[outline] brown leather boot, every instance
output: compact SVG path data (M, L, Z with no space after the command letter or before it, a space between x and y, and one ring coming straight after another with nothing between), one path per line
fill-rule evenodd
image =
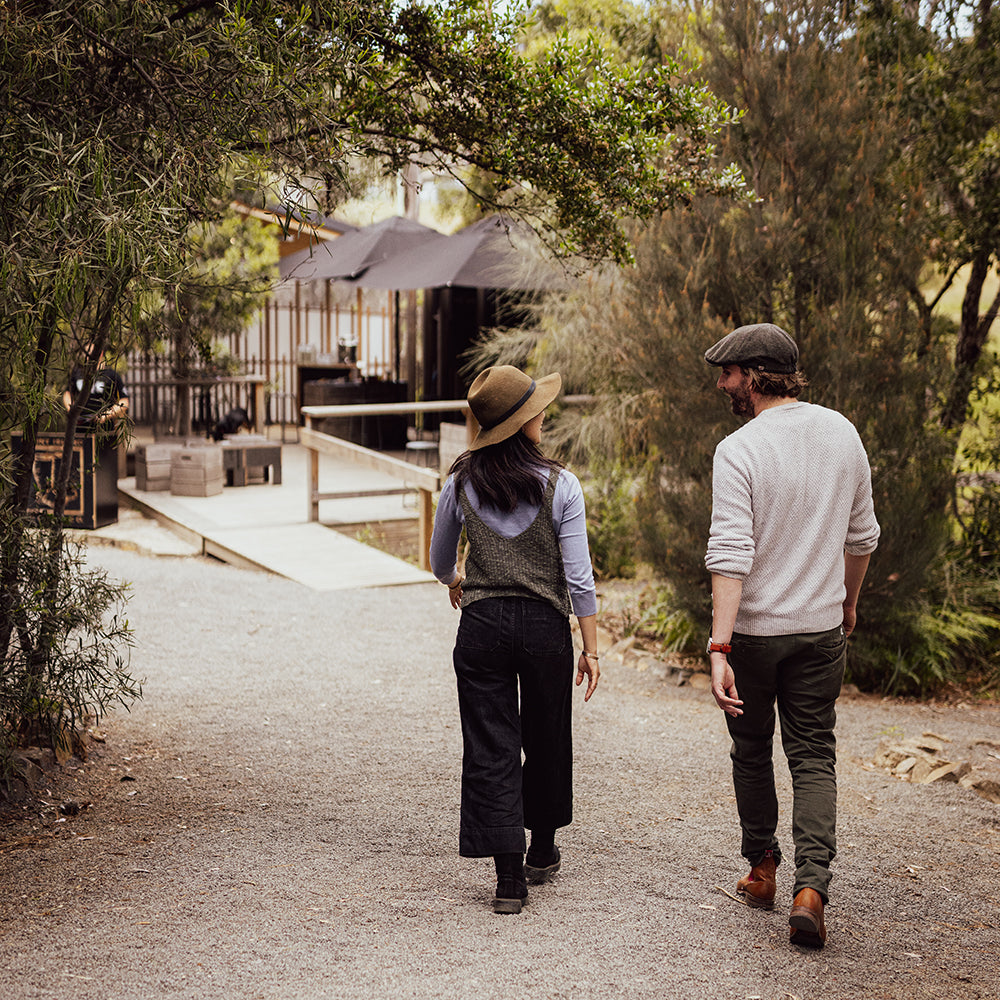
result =
M790 943L803 947L822 948L826 940L826 931L823 913L824 906L822 897L815 889L803 888L795 896L789 918L790 930Z
M737 892L742 895L749 906L767 909L773 909L776 892L776 864L772 854L769 850L760 863L752 867L749 874L737 882Z

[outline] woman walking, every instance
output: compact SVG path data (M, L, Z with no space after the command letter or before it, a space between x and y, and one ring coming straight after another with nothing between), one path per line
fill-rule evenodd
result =
M587 679L586 702L598 685L599 667L596 645L596 597L587 541L583 493L576 477L539 449L544 411L560 391L561 376L557 373L535 380L511 365L487 368L473 382L467 399L481 429L468 450L456 460L439 498L430 553L433 572L448 588L452 606L462 610L453 654L464 742L459 853L465 857L494 857L498 887L492 904L497 913L519 913L528 898L527 881L543 882L561 867L554 832L572 820L571 700L575 662L568 614L577 614L584 648L576 665L576 685ZM464 576L458 570L456 557L463 525L469 542ZM525 827L532 833L525 859Z

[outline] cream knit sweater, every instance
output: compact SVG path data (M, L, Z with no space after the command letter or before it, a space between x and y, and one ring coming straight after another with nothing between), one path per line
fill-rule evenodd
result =
M709 572L740 580L744 583L734 631L761 636L819 632L841 625L845 595L844 552L862 556L876 549L880 531L873 509L870 466L855 427L837 411L798 401L764 410L717 445L714 459L712 524L705 563Z

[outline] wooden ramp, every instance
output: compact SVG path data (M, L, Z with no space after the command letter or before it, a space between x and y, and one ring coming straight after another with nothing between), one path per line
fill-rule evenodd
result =
M208 497L175 496L166 491L137 491L134 478L119 480L119 493L122 503L139 509L207 554L236 565L276 573L319 591L435 582L433 576L414 565L337 532L330 526L417 518L412 495L372 496L322 501L319 522L308 522L309 502L307 487L308 453L300 445L282 445L282 483L227 487L219 495ZM359 491L398 488L399 483L375 472L323 457L320 474L324 490Z

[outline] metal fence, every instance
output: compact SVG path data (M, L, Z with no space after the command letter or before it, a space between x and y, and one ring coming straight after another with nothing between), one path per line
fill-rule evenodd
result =
M299 411L297 365L300 352L355 362L360 377L386 379L397 377L392 340L392 300L380 294L363 297L352 292L349 302L326 288L302 295L297 288L283 300L273 300L241 334L219 339L226 352L239 363L239 374L265 377L265 424L297 424ZM134 351L127 356L125 377L130 396L130 416L136 424L171 428L176 418L176 392L155 387L177 377L172 356L146 351ZM252 388L235 384L193 386L191 395L192 425L197 432L207 432L229 411L240 406L249 411Z

